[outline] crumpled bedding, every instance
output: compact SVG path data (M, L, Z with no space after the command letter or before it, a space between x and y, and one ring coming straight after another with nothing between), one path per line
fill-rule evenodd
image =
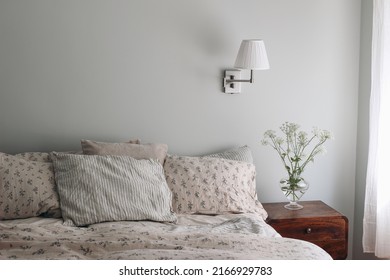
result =
M160 260L169 259L192 260L214 259L218 260L229 259L245 260L254 259L265 259L269 260L280 259L303 259L307 260L318 259L332 259L322 248L308 242L294 239L283 238L260 217L253 214L227 214L214 216L206 215L178 215L178 220L176 224L147 221L125 221L94 224L87 227L74 227L64 226L62 219L43 218L39 217L24 219L0 221L0 259L46 260L53 259L126 260Z

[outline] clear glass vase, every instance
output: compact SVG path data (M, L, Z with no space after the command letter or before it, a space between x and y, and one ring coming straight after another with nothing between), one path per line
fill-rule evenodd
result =
M298 202L308 189L309 188L309 184L308 183L304 178L300 177L293 177L289 178L284 178L280 180L280 187L282 191L290 203L283 206L287 209L292 210L298 210L303 208L303 206L299 204L298 203Z

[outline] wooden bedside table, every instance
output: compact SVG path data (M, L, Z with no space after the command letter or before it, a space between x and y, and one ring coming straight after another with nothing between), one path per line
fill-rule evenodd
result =
M303 201L298 203L305 207L300 210L290 210L283 208L286 202L280 203L262 203L268 214L266 222L270 225L279 233L284 237L299 239L311 242L322 248L330 254L333 259L346 259L348 252L348 221L347 217L341 214L321 201Z

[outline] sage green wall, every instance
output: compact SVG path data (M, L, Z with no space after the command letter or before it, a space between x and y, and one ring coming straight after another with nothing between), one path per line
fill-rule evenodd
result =
M276 182L285 174L280 161L272 150L259 144L264 130L275 129L284 121L296 122L309 131L314 126L334 131L335 139L327 145L328 154L320 157L305 172L306 179L312 184L304 199L320 199L347 215L353 228L354 214L356 146L359 72L360 15L361 1L353 0L196 0L134 0L130 1L76 0L0 0L0 150L4 152L41 151L80 149L79 140L85 138L106 141L121 141L136 137L148 142L165 142L170 146L170 152L191 155L207 153L230 147L247 144L252 148L258 173L257 182L260 201L284 201ZM255 84L244 86L240 95L228 95L221 92L222 70L232 67L241 39L260 38L265 40L271 66L271 70L255 72Z

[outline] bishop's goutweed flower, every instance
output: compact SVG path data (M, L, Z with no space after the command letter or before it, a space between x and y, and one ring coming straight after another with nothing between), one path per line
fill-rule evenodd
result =
M264 139L260 142L264 145L269 145L276 150L281 159L288 174L288 176L291 182L300 177L308 163L314 161L315 156L324 153L325 149L323 145L326 141L333 138L331 132L314 127L310 136L305 132L299 130L300 126L294 123L286 122L279 128L283 134L282 136L278 136L274 130L267 130L264 134Z

